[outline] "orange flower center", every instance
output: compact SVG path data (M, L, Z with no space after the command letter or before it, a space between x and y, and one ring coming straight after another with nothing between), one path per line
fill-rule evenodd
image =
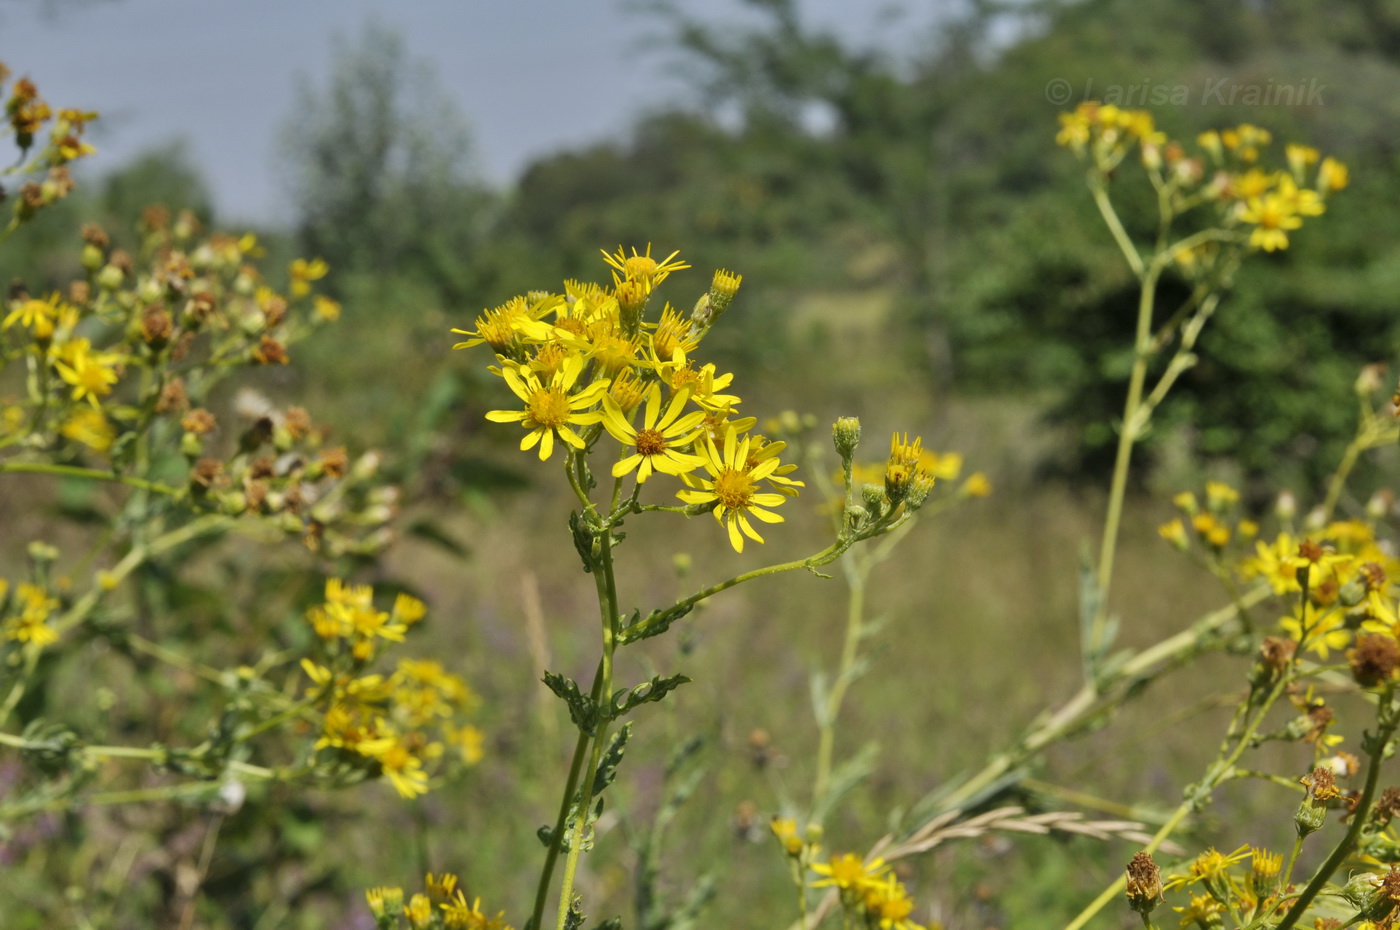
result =
M727 509L742 510L748 506L754 492L754 481L747 471L740 471L726 468L715 480L714 493L719 503Z
M556 428L567 424L571 412L567 395L557 387L541 388L533 393L527 405L528 414L533 421L547 428Z
M666 440L660 432L654 429L643 429L638 431L635 445L639 454L646 455L656 455L665 451L667 447Z

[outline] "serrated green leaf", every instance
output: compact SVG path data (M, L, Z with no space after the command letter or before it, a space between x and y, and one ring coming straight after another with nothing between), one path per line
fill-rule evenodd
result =
M692 680L683 675L675 675L665 678L658 676L633 688L620 690L614 693L609 703L608 713L610 719L619 719L642 704L659 702L671 691L683 684Z
M595 703L590 697L582 694L576 682L564 676L546 670L542 680L554 694L564 700L569 709L571 720L580 731L591 734L595 731L598 718L598 711Z

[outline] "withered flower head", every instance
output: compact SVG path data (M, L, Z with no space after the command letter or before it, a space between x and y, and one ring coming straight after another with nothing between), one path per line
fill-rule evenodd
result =
M337 447L332 449L323 450L320 454L319 458L324 474L333 478L343 477L347 470L349 462L347 453L344 447Z
M288 408L285 414L284 425L291 436L295 441L306 437L311 431L313 427L313 423L309 414L304 408L293 406Z
M164 347L173 333L174 323L162 304L153 304L145 308L142 316L141 327L142 340L148 345L158 349Z
M1357 637L1355 646L1346 653L1354 679L1363 687L1373 687L1394 678L1400 666L1400 646L1392 636L1379 634L1363 633Z
M269 335L265 334L261 337L258 347L252 352L252 358L262 364L286 364L290 361L285 348L281 342Z
M217 422L213 414L204 408L195 408L187 413L181 420L182 429L186 432L201 435L207 434L217 429Z
M223 475L223 464L219 460L210 458L202 458L196 462L191 472L191 483L206 489L210 487Z
M1333 772L1329 768L1317 767L1309 774L1299 780L1308 790L1308 797L1313 800L1324 801L1337 798L1341 795L1340 789L1336 786Z
M188 404L188 398L185 383L182 378L175 377L163 386L156 405L156 412L161 414L184 409Z
M110 241L108 235L102 227L94 223L85 223L81 229L81 237L85 243L104 249L108 246Z
M1160 870L1149 853L1141 851L1134 855L1126 867L1126 893L1128 901L1133 910L1145 916L1151 912L1163 898Z

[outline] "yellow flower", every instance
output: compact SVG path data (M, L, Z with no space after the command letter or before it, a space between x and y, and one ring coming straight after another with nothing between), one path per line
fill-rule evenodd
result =
M466 725L459 728L444 725L443 738L448 745L458 747L463 764L470 766L476 765L484 756L484 734L476 726Z
M991 494L992 490L991 482L983 472L976 472L965 481L962 488L962 493L972 497L985 497Z
M86 445L100 453L105 453L111 446L116 436L116 430L103 414L98 410L87 408L77 408L59 430L63 436Z
M58 353L54 364L61 378L73 386L72 399L77 402L87 398L95 408L100 405L99 397L108 395L119 378L120 358L111 354L93 352L89 340L80 338L65 344Z
M770 829L783 847L787 855L795 858L800 856L806 844L798 832L796 820L792 818L780 818L775 816L770 822Z
M341 310L341 304L337 301L323 295L317 295L313 300L313 307L316 318L328 322L332 322L340 318Z
M1176 907L1172 909L1183 915L1179 925L1184 928L1195 925L1201 928L1219 926L1220 918L1225 906L1208 895L1199 896L1192 894L1189 903L1186 907Z
M47 625L47 621L53 610L59 606L59 600L50 597L44 589L31 583L22 583L17 586L15 593L19 614L10 618L5 629L5 638L42 647L59 639L58 633Z
M693 368L684 351L677 350L671 362L663 362L657 366L658 377L674 392L689 388L696 403L707 410L715 410L722 407L733 407L742 401L739 396L716 393L727 388L733 380L733 373L717 374L715 363L707 363L699 369Z
M382 886L366 890L366 899L372 914L377 919L387 916L396 916L403 907L403 892L401 888Z
M546 386L531 372L506 366L501 373L511 390L526 404L523 411L498 410L487 412L486 418L494 422L519 422L530 431L521 442L520 450L525 451L539 445L539 458L546 461L552 454L555 436L576 449L585 449L585 442L570 426L597 424L603 417L602 411L589 411L607 391L608 380L596 381L575 394L569 394L584 369L584 359L580 356L570 356Z
M677 451L690 445L702 434L701 425L705 415L699 411L680 416L690 396L689 389L674 393L665 411L661 415L661 385L653 384L647 394L641 429L636 429L611 397L604 395L602 424L612 436L625 445L635 447L635 453L615 463L612 468L613 477L621 477L636 470L638 483L645 482L654 470L678 477L692 471L704 464L704 460L698 456Z
M627 256L624 249L621 245L615 255L601 249L606 262L615 269L613 275L615 286L625 280L640 281L650 289L659 284L672 272L692 267L678 259L679 251L674 251L663 260L659 262L651 257L651 246L649 242L644 253L640 255L633 246L631 257Z
M1347 187L1349 183L1349 171L1345 164L1329 156L1323 159L1319 167L1317 186L1324 193L1339 191Z
M311 289L310 282L323 278L329 272L329 267L323 259L317 258L309 262L304 259L298 258L290 264L289 271L291 279L290 290L294 297L301 297L307 295Z
M422 747L404 737L387 737L362 743L358 748L361 753L375 758L400 796L410 799L428 792L428 776L422 765L421 753L429 753L441 748L437 743Z
M1061 128L1055 140L1058 145L1069 147L1077 153L1082 152L1090 139L1090 130L1092 122L1086 107L1082 105L1073 112L1061 112L1058 116Z
M897 881L893 874L889 874L883 879L872 883L864 889L863 903L868 913L877 920L881 930L922 930L921 926L907 918L914 908L914 902L903 885Z
M1351 642L1351 633L1344 625L1344 615L1338 611L1329 611L1317 616L1311 616L1306 626L1295 613L1280 619L1280 626L1303 648L1312 651L1325 661L1332 650L1345 648Z
M1158 531L1159 535L1181 551L1185 551L1188 547L1188 539L1183 522L1179 517L1159 526Z
M739 441L735 432L731 430L725 433L722 450L707 436L699 449L711 478L687 476L688 483L698 484L700 488L680 491L676 496L691 505L715 504L713 511L717 522L727 526L730 543L736 551L743 552L744 535L762 544L763 539L752 527L749 516L768 523L783 522L784 518L764 508L779 506L785 499L782 494L757 491L757 483L773 475L782 463L774 456L752 466L748 464L750 442L748 436Z
M812 864L812 870L825 878L812 883L812 887L822 887L833 886L843 891L862 892L878 884L887 868L885 861L881 858L874 859L867 863L858 855L849 853L831 856L827 864Z
M656 365L673 361L677 351L687 354L692 353L699 343L699 337L691 333L689 320L684 318L668 304L663 310L659 319L652 329L650 340L652 363Z
M432 909L430 899L422 893L413 895L406 909L406 915L413 930L427 930L432 921Z
M1249 240L1250 246L1270 252L1288 247L1287 231L1299 228L1303 223L1290 201L1278 193L1270 193L1249 200L1239 217L1245 222L1255 224Z
M0 329L8 329L17 322L22 326L33 330L38 338L48 338L53 332L53 322L60 314L63 302L56 291L45 301L29 299L16 302L11 311L0 325Z
M499 355L520 359L524 331L538 323L543 314L562 305L563 296L551 295L531 305L526 296L515 296L500 306L483 312L476 320L476 330L451 329L452 332L468 336L467 340L454 344L453 349L468 348L485 342Z
M1282 532L1271 546L1260 540L1255 543L1256 555L1242 561L1239 571L1245 578L1264 577L1270 584L1275 595L1280 595L1300 591L1295 566L1288 560L1297 552L1297 544L1289 534Z

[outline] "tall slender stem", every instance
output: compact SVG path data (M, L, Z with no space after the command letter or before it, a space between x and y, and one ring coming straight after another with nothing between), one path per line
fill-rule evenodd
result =
M812 801L814 810L819 806L829 787L837 719L853 672L860 640L863 634L864 598L867 567L861 559L846 562L846 575L849 588L846 631L840 662L819 721L819 741Z
M583 773L583 783L561 884L557 930L563 930L567 922L580 853L586 831L596 783L596 775L607 740L610 720L604 715L597 724L593 735L588 770ZM594 571L600 604L603 650L595 702L607 701L612 692L613 658L617 643L618 623L617 594L613 559L611 530L606 530L598 537L599 555Z
M529 926L539 929L546 904L552 876L562 845L562 840L572 799L577 787L579 775L591 741L587 732L581 730L578 737L547 853L537 886L533 913ZM603 664L601 658L595 674L590 696L595 702L598 698L603 682Z
M1109 607L1108 603L1120 525L1133 447L1141 430L1140 416L1142 397L1150 352L1152 318L1157 278L1161 268L1155 261L1142 275L1134 350L1135 357L1125 404L1101 545L1098 570L1098 604L1093 619L1088 642L1090 659L1096 657L1105 646L1104 639Z

